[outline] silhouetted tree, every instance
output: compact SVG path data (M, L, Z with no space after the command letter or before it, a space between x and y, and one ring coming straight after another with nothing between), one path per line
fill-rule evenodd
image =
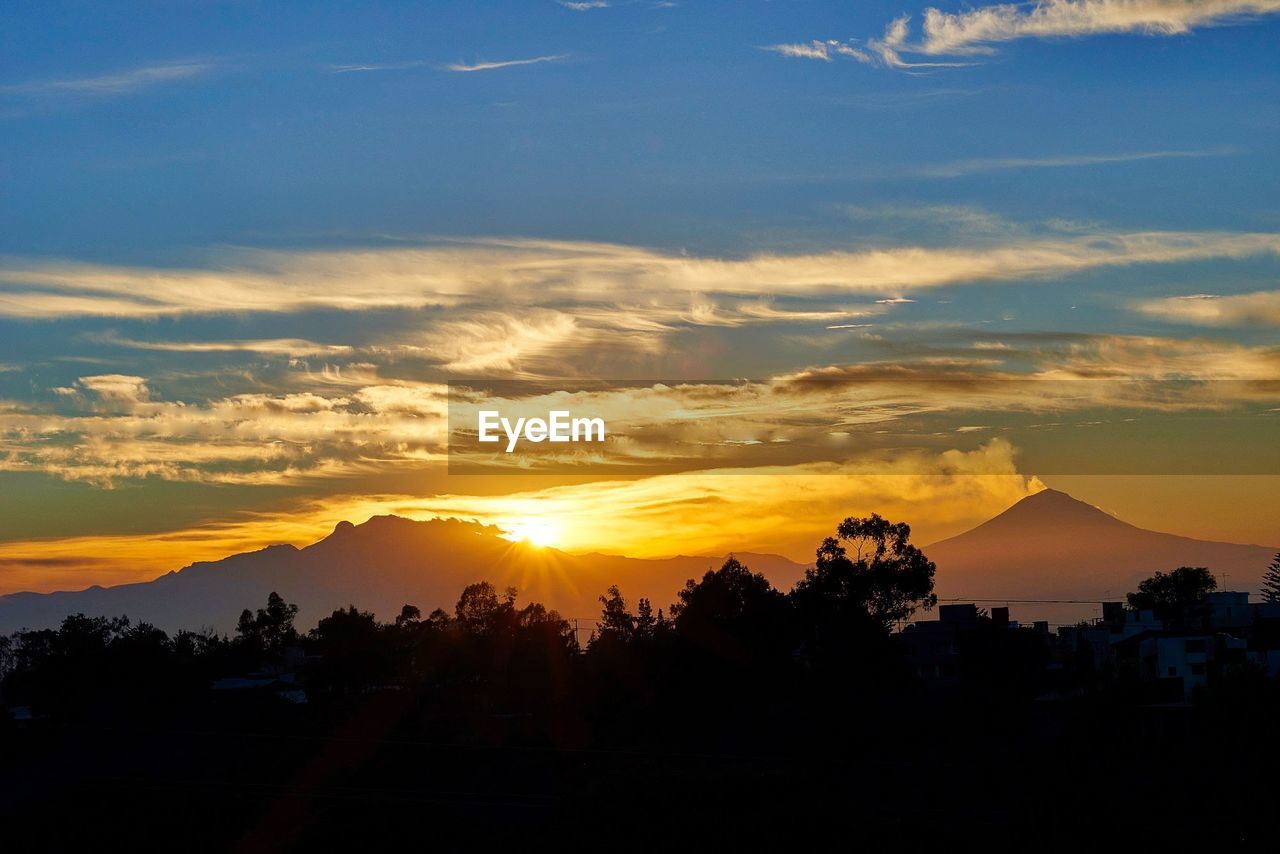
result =
M435 608L428 616L424 623L436 629L442 629L453 623L453 618L444 608Z
M498 595L493 585L488 582L478 582L467 586L463 591L456 606L455 612L457 623L464 631L474 634L490 634L511 623L515 613L514 603L518 592L513 588L508 588L502 597Z
M791 595L803 621L823 633L842 625L869 624L887 632L895 622L908 618L919 608L930 608L937 602L933 592L935 567L918 548L909 543L910 527L905 523L891 523L876 514L866 518L847 518L837 527L837 537L826 538L818 550L815 565L796 586Z
M1207 613L1207 595L1217 588L1217 581L1206 567L1180 567L1168 573L1158 572L1139 583L1138 590L1127 595L1128 604L1133 608L1141 610L1150 610L1170 627L1179 629L1200 628Z
M656 616L649 599L641 597L638 601L634 625L634 634L637 639L643 640L652 638L659 632L661 628L665 628L665 620L660 609Z
M0 673L0 702L28 704L53 717L74 717L86 714L108 717L126 714L161 715L164 710L206 688L211 674L210 667L224 649L216 637L183 633L173 640L163 631L147 623L133 623L127 618L90 617L76 613L65 618L59 628L19 632L0 642L0 649L7 649L8 673Z
M520 628L532 628L545 625L552 625L558 627L567 624L555 610L547 608L540 603L531 603L515 612L515 627ZM509 592L513 599L515 595L514 587Z
M1262 593L1264 601L1274 604L1280 602L1280 553L1278 553L1269 565L1264 575Z
M599 596L599 601L603 607L594 640L603 643L627 643L635 636L637 618L627 610L625 601L618 587L615 585L608 588L607 595Z
M321 658L312 675L311 686L337 694L351 694L384 682L390 677L392 648L372 613L360 611L353 605L345 609L336 610L328 617L323 618L308 635L313 649Z
M399 627L410 626L419 622L421 618L421 610L417 607L411 604L403 605L400 613L395 619L395 625Z
M181 666L192 668L199 667L222 656L228 644L225 639L209 630L198 632L180 630L173 638L172 643L174 654Z
M676 635L704 650L726 658L749 659L767 651L778 652L785 642L790 625L788 599L761 574L755 573L731 555L718 570L707 572L700 581L688 580L671 609Z
M266 608L257 610L255 614L246 609L240 614L236 631L243 645L261 655L272 656L277 655L289 644L297 640L298 635L293 623L298 611L297 604L286 603L278 593L273 591L269 594Z

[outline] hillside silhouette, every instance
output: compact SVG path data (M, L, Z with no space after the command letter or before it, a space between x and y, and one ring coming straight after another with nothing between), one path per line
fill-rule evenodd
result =
M1064 598L1100 601L1105 598L1117 598L1153 572L1179 566L1199 566L1230 577L1233 587L1256 590L1275 546L1245 545L1201 540L1138 528L1061 491L1048 489L1023 499L997 516L967 532L926 546L925 550L938 567L938 595L944 598L1037 599Z
M273 590L289 590L303 622L312 622L335 609L356 601L383 619L393 618L407 600L428 609L451 606L459 590L476 579L487 578L500 589L516 586L523 594L573 617L593 615L598 609L597 597L606 587L617 583L637 595L662 601L688 579L722 563L725 557L681 556L662 559L642 559L603 554L576 555L502 538L499 528L454 519L422 521L387 515L374 517L360 525L342 521L329 536L309 546L278 545L209 562L199 562L149 582L47 594L19 593L0 597L0 632L55 626L71 613L99 616L129 615L167 630L210 628L227 632L244 603L261 601ZM764 573L777 587L788 588L802 575L804 567L781 556L745 553L739 556Z
M243 603L262 600L271 590L288 590L299 607L301 620L308 622L355 601L382 619L390 619L407 600L429 609L451 605L456 591L477 578L488 578L500 589L510 587L573 618L595 614L599 592L615 583L635 596L662 603L685 580L723 562L724 555L644 559L599 553L579 555L504 539L499 528L454 519L421 521L380 515L358 525L342 521L328 537L301 549L285 544L189 566L149 582L47 594L21 593L0 596L0 632L54 626L72 612L98 617L126 614L168 630L207 628L226 631ZM1205 567L1242 588L1256 588L1275 547L1212 542L1141 529L1051 488L1026 498L968 532L926 546L927 555L938 565L937 592L941 598L1029 599L1067 598L1094 601L1116 597L1153 572L1184 565ZM802 575L805 567L780 555L736 553L780 589L789 589ZM1036 611L1036 618L1077 619L1079 607Z

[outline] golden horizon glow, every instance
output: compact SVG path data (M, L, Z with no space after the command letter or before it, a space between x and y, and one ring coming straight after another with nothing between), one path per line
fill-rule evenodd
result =
M516 542L525 542L533 546L540 548L555 546L561 541L562 529L558 521L549 517L527 517L499 525L506 530L504 538Z
M1046 485L1018 472L1010 459L995 455L970 461L988 474L861 474L852 466L835 475L830 468L803 466L736 474L701 472L520 489L526 478L506 478L499 494L335 495L180 528L136 533L0 541L0 594L22 591L47 592L148 581L199 561L211 561L281 543L303 547L326 537L340 520L360 524L375 516L391 514L411 519L458 518L498 527L515 548L536 549L552 560L556 552L623 554L637 559L752 552L779 554L802 563L811 562L815 548L843 517L877 512L891 520L909 522L914 541L924 546L978 525ZM1152 478L1051 478L1049 483L1143 528L1214 540L1277 545L1274 526L1279 477L1164 477ZM565 585L575 583L551 562L545 567ZM1168 498L1153 508L1148 499L1154 490ZM1241 510L1206 513L1206 508L1247 507Z
M340 520L361 524L372 517L389 514L417 520L456 518L493 526L504 532L512 546L578 554L603 553L650 559L692 554L719 558L731 552L775 553L803 563L811 561L815 548L843 517L874 512L911 523L916 540L928 543L974 526L1042 487L1036 479L1017 474L1007 451L994 446L983 452L953 456L951 475L867 474L854 467L804 466L731 471L689 472L634 479L607 480L539 488L520 476L502 479L506 491L495 494L336 495L169 531L0 542L0 594L28 590L39 592L146 581L198 561L211 560L284 542L302 547L326 537ZM962 470L988 472L981 476L955 472L957 462Z

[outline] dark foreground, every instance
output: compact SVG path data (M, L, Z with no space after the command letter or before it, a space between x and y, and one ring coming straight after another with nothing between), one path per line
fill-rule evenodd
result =
M371 844L421 845L431 850L468 850L509 842L635 850L652 846L681 848L721 840L815 843L825 830L840 844L921 844L966 839L984 846L1061 845L1127 837L1150 845L1262 848L1275 834L1274 710L1213 705L1195 710L1133 710L1090 701L1050 704L921 701L914 711L866 718L847 708L832 714L763 699L694 703L664 710L680 724L638 726L622 737L594 738L580 708L569 705L544 712L443 713L420 696L388 690L319 707L297 707L269 698L210 699L158 719L45 723L4 733L3 777L5 850L325 850Z
M932 600L933 566L906 543L907 530L874 517L842 525L841 540L859 546L856 560L830 539L806 579L786 595L733 560L683 589L667 615L641 600L634 610L612 589L590 643L580 647L569 623L536 604L520 607L485 583L467 587L453 612L423 615L410 605L390 624L353 608L336 611L303 636L292 626L296 610L274 594L263 610L242 613L235 637L161 631L126 621L72 616L57 629L3 638L0 732L0 851L219 851L575 849L642 850L738 846L784 850L873 846L973 848L1275 849L1280 686L1245 657L1216 666L1208 685L1170 697L1125 662L1052 646L1045 632L1022 630L975 612L962 631L945 637L946 673L919 667L925 633L895 635L889 627ZM1204 589L1165 597L1161 583L1200 578L1199 570L1156 578L1140 592L1182 633L1203 619Z

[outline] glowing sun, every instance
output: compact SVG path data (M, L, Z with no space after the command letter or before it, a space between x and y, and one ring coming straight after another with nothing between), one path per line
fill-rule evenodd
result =
M522 519L515 520L505 525L506 531L505 538L515 542L527 542L533 546L544 547L553 545L559 540L561 533L560 525L552 519L537 517L527 517Z

